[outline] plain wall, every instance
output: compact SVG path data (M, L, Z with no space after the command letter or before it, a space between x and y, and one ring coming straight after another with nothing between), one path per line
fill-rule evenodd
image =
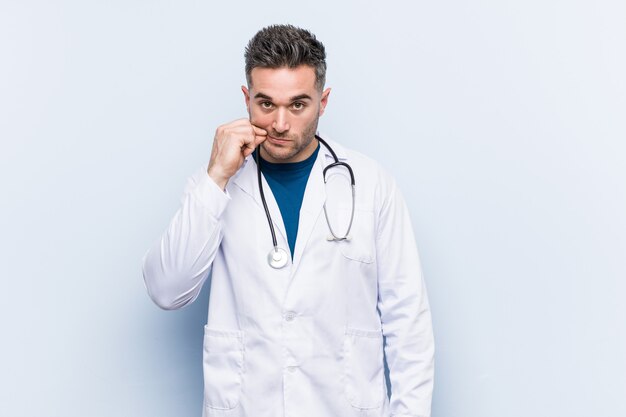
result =
M517 1L361 2L41 1L1 0L0 5L0 295L0 415L16 417L200 416L202 399L201 344L207 306L207 289L195 304L177 312L160 311L147 297L139 268L143 254L160 235L177 208L186 177L208 160L215 127L246 114L240 87L244 83L243 48L250 37L264 25L288 22L311 29L327 45L329 85L333 90L319 129L343 144L375 157L395 175L409 203L432 306L437 350L433 417L620 417L626 415L626 79L626 3L622 1Z

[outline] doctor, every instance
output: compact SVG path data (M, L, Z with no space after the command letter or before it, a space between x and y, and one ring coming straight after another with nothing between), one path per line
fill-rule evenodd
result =
M188 180L182 203L166 231L143 258L143 273L149 296L163 309L176 309L193 302L211 273L208 319L204 332L204 416L255 417L430 417L434 351L430 312L408 211L394 180L372 160L329 140L326 147L316 136L319 118L324 112L331 89L324 89L326 67L324 46L310 32L290 25L276 25L262 29L250 41L245 52L247 86L242 88L249 117L217 127L209 163ZM391 392L387 393L384 372L384 354L389 364ZM355 183L353 195L351 169ZM284 250L284 260L277 254Z

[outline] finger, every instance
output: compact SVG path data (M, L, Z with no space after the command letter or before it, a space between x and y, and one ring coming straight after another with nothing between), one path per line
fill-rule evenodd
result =
M242 135L240 140L241 145L246 147L251 146L253 150L258 144L264 141L267 135L266 131L253 125L248 125L248 130L250 126L253 128L249 130Z
M267 135L267 131L257 126L254 125L250 125L253 127L255 135Z
M246 147L250 145L254 148L255 144L256 133L251 127L251 125L249 125L244 128L242 127L238 129L237 134L237 138L238 142L242 148L246 145Z
M267 135L256 135L255 138L255 146L257 146L262 143L267 139Z
M252 142L246 143L242 146L242 152L244 156L245 157L246 157L252 153L257 147L267 139L267 135L255 135Z
M250 155L251 155L254 150L254 149L247 148L246 147L242 153L243 157L246 158Z
M244 157L244 158L248 156L256 149L256 145L255 142L249 142L251 143L246 143L242 148L242 153Z

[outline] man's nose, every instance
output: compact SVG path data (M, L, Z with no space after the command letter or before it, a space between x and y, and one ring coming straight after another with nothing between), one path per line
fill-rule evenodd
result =
M275 119L272 125L272 127L276 132L281 133L288 131L290 127L286 113L286 109L278 109Z

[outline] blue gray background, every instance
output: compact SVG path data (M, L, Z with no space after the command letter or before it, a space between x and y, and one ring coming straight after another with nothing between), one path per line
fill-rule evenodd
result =
M0 6L0 275L0 415L16 417L200 416L201 404L201 342L207 307L206 290L195 304L177 312L162 312L148 300L141 277L140 258L162 231L177 208L186 177L207 160L216 126L246 114L239 86L244 83L242 49L256 30L267 24L289 22L309 28L327 45L331 98L319 129L330 137L376 158L395 175L409 203L432 306L437 346L437 367L433 417L620 417L626 415L626 120L626 2L592 0L343 2L73 1L0 1Z

